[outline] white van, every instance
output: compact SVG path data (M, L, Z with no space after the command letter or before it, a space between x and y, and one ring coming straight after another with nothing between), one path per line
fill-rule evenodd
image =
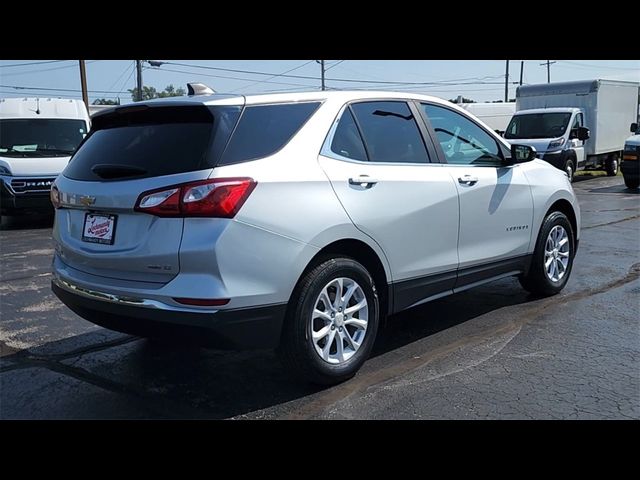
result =
M463 108L475 116L496 132L503 133L506 129L509 122L516 111L516 106L515 102L494 102L490 103L461 103L457 106Z
M70 157L88 132L91 123L85 104L80 100L56 98L0 98L0 215L14 215L30 211L53 212L49 197L51 185L57 176L68 164Z

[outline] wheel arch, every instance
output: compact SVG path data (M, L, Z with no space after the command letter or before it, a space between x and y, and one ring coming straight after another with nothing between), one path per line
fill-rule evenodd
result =
M353 238L344 238L328 244L319 250L310 260L296 282L296 286L308 271L320 263L328 258L341 255L352 258L362 264L370 273L375 283L380 304L380 311L384 316L391 308L392 297L389 293L389 286L390 280L387 274L383 260L373 247L361 240Z
M578 229L576 213L573 208L573 207L569 201L565 199L559 199L554 202L549 208L546 212L543 218L545 218L551 213L555 211L559 211L566 215L572 227L573 232L574 242L578 240Z

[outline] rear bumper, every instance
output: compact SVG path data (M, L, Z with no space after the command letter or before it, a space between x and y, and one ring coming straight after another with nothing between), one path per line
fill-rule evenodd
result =
M0 179L0 213L7 215L24 212L54 213L54 211L50 200L50 196L48 192L39 192L15 194L3 179Z
M64 304L81 317L95 324L114 330L135 335L167 337L189 340L215 348L236 349L275 348L279 343L286 308L286 304L280 304L229 310L183 310L155 301L114 295L107 292L88 289L64 279L54 274L52 285L53 292Z

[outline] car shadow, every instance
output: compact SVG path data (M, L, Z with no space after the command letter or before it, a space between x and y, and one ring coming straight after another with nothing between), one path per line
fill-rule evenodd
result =
M5 356L2 360L2 365L15 365L36 357L38 364L62 373L125 396L125 402L138 406L143 405L150 418L187 418L222 419L252 413L252 417L261 417L256 412L271 407L283 406L284 411L325 389L293 378L284 370L273 351L225 352L184 344L114 335L119 340L100 345L104 340L104 329L76 336ZM402 348L501 308L523 304L532 300L519 286L515 279L504 279L492 284L434 301L390 317L381 330L373 350L372 357L380 357L390 352L397 353ZM65 402L65 398L55 398L56 409ZM114 411L113 416L118 417L120 412Z
M54 217L53 214L27 214L20 216L4 216L0 217L0 231L5 230L25 230L49 228L53 226Z
M610 193L631 194L640 194L640 189L632 189L628 188L624 185L616 185L612 186L604 187L589 189L588 192L593 193Z

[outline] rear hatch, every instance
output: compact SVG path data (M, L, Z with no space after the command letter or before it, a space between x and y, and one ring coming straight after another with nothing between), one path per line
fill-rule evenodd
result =
M207 179L223 151L240 114L241 105L210 106L188 102L164 102L156 105L148 104L125 107L94 117L92 130L55 183L61 208L57 208L54 237L58 243L57 251L64 263L83 272L116 279L162 283L168 282L180 272L179 251L185 219L160 217L133 210L143 193L186 182Z

